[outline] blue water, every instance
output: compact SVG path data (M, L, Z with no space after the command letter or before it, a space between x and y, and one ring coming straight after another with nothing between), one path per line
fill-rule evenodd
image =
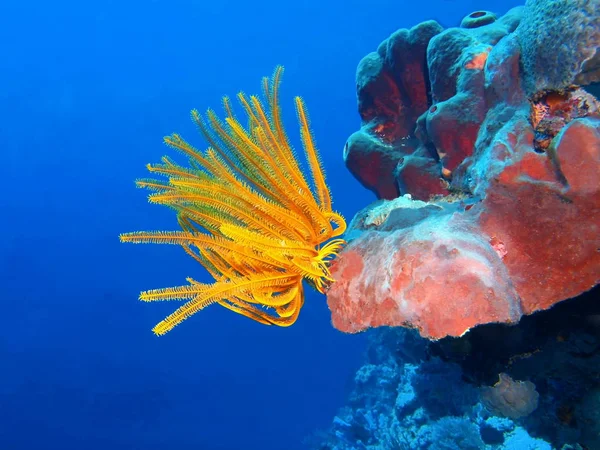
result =
M309 291L299 322L289 329L266 327L217 307L203 311L166 336L157 339L150 331L174 306L137 302L139 290L184 284L186 276L200 277L201 269L177 247L119 245L118 233L135 230L176 229L175 217L168 209L146 203L146 192L134 189L133 179L146 176L144 165L169 152L161 143L162 136L177 131L196 144L204 146L189 119L190 108L219 107L221 95L258 92L260 79L280 63L287 67L282 90L283 113L298 147L292 95L304 95L337 209L349 218L374 198L347 173L340 155L347 136L359 126L354 89L356 63L395 30L433 17L446 26L456 25L466 13L483 8L503 12L520 2L448 1L419 2L350 0L278 2L162 0L97 2L3 2L0 20L0 173L3 186L0 198L0 270L2 321L0 332L0 449L232 449L293 450L303 448L302 440L319 428L326 428L346 397L354 371L360 365L365 337L344 335L332 329L324 297Z

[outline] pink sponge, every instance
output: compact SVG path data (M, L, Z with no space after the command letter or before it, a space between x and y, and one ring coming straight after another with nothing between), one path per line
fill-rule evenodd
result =
M458 215L432 213L417 223L389 232L367 232L351 243L334 267L334 277L338 280L328 292L328 301L335 327L346 332L357 332L373 326L409 325L417 328L424 337L436 339L449 335L460 336L477 324L485 322L512 322L518 320L522 313L518 294L512 286L509 275L492 245Z
M537 73L523 71L523 48L515 32L523 14L540 2L528 2L524 9L516 8L500 18L491 17L472 26L443 30L434 22L396 33L378 51L360 62L358 74L358 96L363 126L349 141L345 155L349 168L365 186L377 192L381 200L358 214L348 230L349 245L331 268L335 281L327 295L333 323L339 330L354 332L381 325L416 327L423 336L433 339L461 335L478 324L517 322L522 315L549 308L556 303L591 289L600 281L600 103L587 88L560 85L558 91L542 91L530 97L523 80ZM569 35L558 29L538 31L554 33L557 47ZM405 49L419 49L408 58ZM483 16L478 11L467 23Z

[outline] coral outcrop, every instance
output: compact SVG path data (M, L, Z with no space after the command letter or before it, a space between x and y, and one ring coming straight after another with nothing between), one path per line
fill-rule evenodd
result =
M579 450L600 448L599 427L600 383L600 306L597 301L600 285L592 291L560 304L550 310L526 317L517 325L510 327L494 324L480 326L461 338L447 338L434 342L420 338L415 331L399 328L380 328L369 331L369 344L364 363L355 376L353 389L346 405L338 413L330 429L316 438L315 450L372 450L387 449L420 450L442 449L447 450L482 449L486 450L541 449Z
M355 332L382 325L415 327L422 336L433 339L462 335L476 325L495 322L516 323L522 316L541 310L593 288L600 281L600 105L594 96L597 56L600 32L598 2L529 0L524 7L514 8L500 18L485 10L469 14L458 28L445 29L432 21L395 33L360 62L357 73L358 108L364 125L348 139L344 154L347 167L363 185L374 192L380 200L357 214L350 226L348 236L350 243L331 268L336 281L327 294L334 326L342 331ZM551 56L553 47L568 55L568 61ZM560 16L548 10L550 3L559 5Z
M482 403L477 388L461 381L462 371L457 364L445 362L438 357L429 357L426 341L416 339L409 330L377 330L372 337L368 360L359 370L355 377L353 391L346 407L342 408L334 419L331 429L315 438L314 450L370 450L391 449L414 450L502 450L525 449L550 450L554 448L546 441L535 437L516 421L490 412ZM401 347L405 352L394 351Z

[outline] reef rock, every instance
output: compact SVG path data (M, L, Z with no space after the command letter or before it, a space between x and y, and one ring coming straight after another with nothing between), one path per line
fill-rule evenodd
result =
M460 27L443 30L436 22L426 22L412 29L398 31L358 65L357 82L359 109L364 125L349 140L344 153L347 166L355 176L381 200L361 211L351 223L348 235L350 243L331 268L336 281L327 294L334 326L342 331L355 332L382 325L413 327L430 339L462 335L476 325L495 322L515 323L524 315L545 309L594 287L600 279L600 104L586 86L573 86L574 82L595 80L590 64L595 59L600 32L599 11L581 27L572 30L564 15L581 22L591 7L589 2L561 2L561 18L544 13L546 2L533 0L499 18L483 10L467 15ZM570 48L568 74L558 60L546 60L542 72L539 59L551 41L556 48ZM527 35L534 26L537 38Z

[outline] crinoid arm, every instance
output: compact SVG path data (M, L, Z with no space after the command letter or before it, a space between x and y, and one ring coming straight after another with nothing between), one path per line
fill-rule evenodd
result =
M188 166L183 166L164 156L162 164L148 165L148 171L163 178L137 180L137 186L151 190L149 202L168 206L176 212L181 231L134 232L120 235L121 242L179 245L208 271L215 281L211 284L203 284L188 278L189 285L141 292L140 299L146 301L178 300L185 302L153 329L157 335L164 334L192 315L210 305L216 304L266 325L290 326L296 321L304 301L303 280L323 294L333 281L328 265L346 243L340 237L347 227L343 216L333 211L331 198L303 100L296 96L295 104L305 158L310 171L310 180L303 174L298 157L291 145L282 122L279 101L279 91L283 68L277 67L271 79L265 77L262 84L264 100L241 93L237 96L247 126L235 115L229 98L224 98L225 119L221 119L210 109L204 116L194 110L191 118L211 147L202 152L176 134L164 138L165 143L188 158Z

